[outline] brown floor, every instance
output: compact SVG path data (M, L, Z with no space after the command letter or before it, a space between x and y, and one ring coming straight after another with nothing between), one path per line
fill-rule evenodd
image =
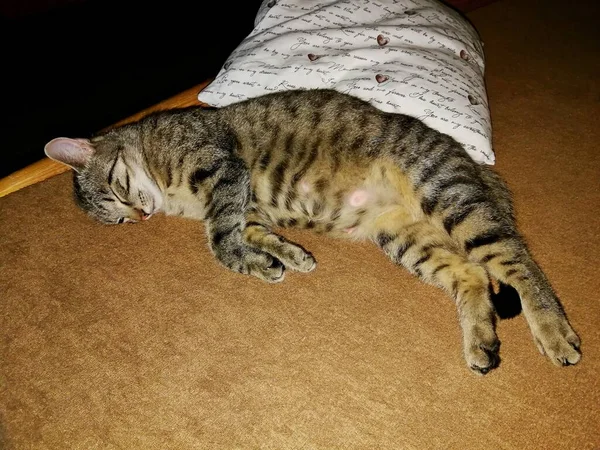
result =
M19 449L223 449L242 448L301 449L376 448L395 449L466 448L543 449L600 449L600 282L597 274L600 257L600 171L598 117L600 112L598 8L594 0L581 0L568 9L558 0L503 0L469 14L484 38L488 61L487 78L499 169L514 191L521 226L537 259L550 277L583 341L584 358L578 366L560 369L539 355L522 316L500 322L502 367L485 377L472 376L463 363L455 308L446 296L395 267L371 245L335 241L303 232L288 233L314 252L321 265L310 275L289 274L284 284L269 285L225 271L210 256L200 224L182 219L159 217L135 226L103 227L92 223L72 205L69 174L63 174L0 199L0 259L1 315L0 410L5 447Z

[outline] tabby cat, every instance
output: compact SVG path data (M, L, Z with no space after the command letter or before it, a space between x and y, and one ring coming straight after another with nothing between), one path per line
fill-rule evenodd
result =
M87 214L106 224L141 221L158 212L205 220L211 251L227 268L271 282L282 282L285 268L308 273L317 266L314 257L300 246L273 232L271 227L302 227L340 237L374 241L391 259L425 281L445 289L455 299L464 340L464 353L469 368L482 375L499 365L499 343L495 330L496 311L491 300L491 282L495 280L518 291L524 314L540 352L560 366L578 363L580 342L542 270L536 265L515 225L510 195L502 180L488 167L475 163L453 138L434 130L415 118L381 111L359 99L329 89L275 93L214 110L193 107L154 113L139 121L104 132L90 140L57 138L45 146L47 156L73 167L75 200Z

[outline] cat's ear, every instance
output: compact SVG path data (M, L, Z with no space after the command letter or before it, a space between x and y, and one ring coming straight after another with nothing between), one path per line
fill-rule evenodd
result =
M50 158L71 167L78 172L84 168L91 158L95 151L89 140L83 139L78 139L64 138L56 138L47 143L44 149L46 155Z

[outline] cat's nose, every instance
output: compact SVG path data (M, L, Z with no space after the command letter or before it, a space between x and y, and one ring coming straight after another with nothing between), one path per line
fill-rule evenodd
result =
M148 220L151 216L153 214L149 214L144 211L144 210L139 209L135 211L138 213L138 214L141 220Z

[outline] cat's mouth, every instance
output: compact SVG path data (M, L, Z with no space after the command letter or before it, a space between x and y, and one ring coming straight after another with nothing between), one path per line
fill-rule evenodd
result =
M158 211L154 208L148 212L146 210L142 209L136 209L136 212L139 218L135 221L147 221Z
M137 223L141 221L146 221L150 219L157 211L156 210L149 213L144 212L146 211L140 210L136 210L137 216L136 218L128 217L123 218L118 222L121 223Z

